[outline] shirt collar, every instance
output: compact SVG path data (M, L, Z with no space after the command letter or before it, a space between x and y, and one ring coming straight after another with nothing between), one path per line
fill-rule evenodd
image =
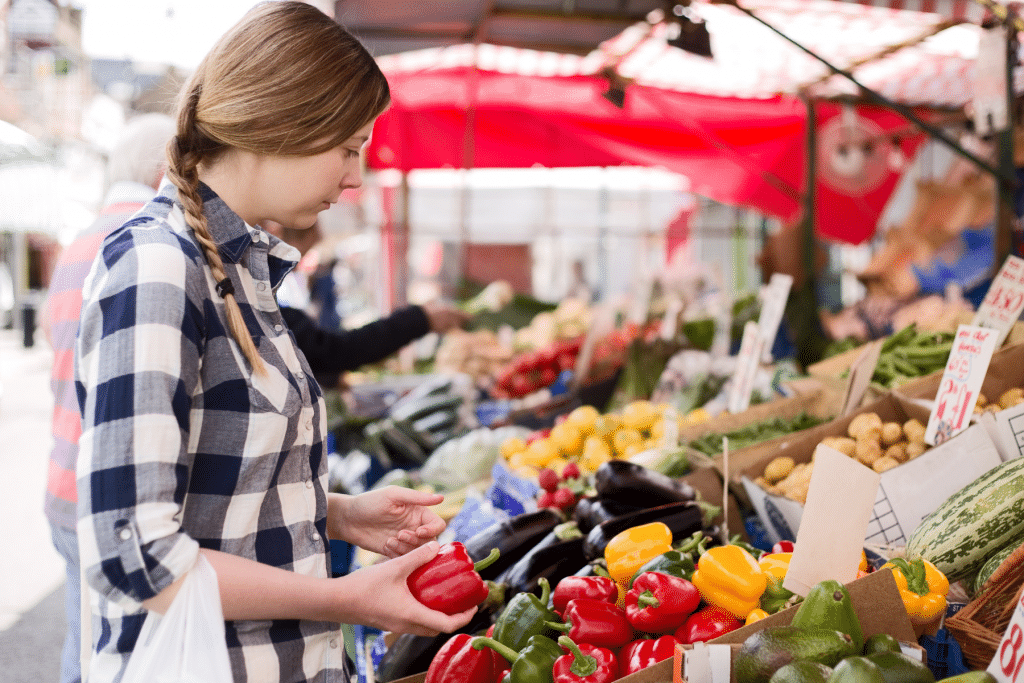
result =
M207 223L211 238L218 246L218 250L223 260L235 264L241 260L245 252L253 243L253 237L259 232L249 226L205 183L199 182L200 196L203 202L203 212L207 219ZM167 197L184 212L184 208L178 197L178 189L166 176L159 189L158 194Z

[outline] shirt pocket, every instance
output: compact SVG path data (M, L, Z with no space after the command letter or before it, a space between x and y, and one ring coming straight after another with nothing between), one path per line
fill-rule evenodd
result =
M261 355L263 359L264 371L261 373L254 370L250 375L250 380L248 384L251 404L255 410L262 412L271 412L289 416L297 414L303 406L302 398L287 370L272 362L266 355L279 359L279 355L274 348L271 354L262 353L263 346L272 346L261 339Z

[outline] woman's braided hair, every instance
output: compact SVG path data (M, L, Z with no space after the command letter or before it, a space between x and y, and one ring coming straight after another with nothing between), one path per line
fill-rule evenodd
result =
M213 47L183 87L177 103L177 133L168 145L168 178L176 185L188 225L193 229L224 302L229 330L255 371L262 372L263 364L239 307L205 217L199 186L200 165L214 162L223 151L233 148L260 155L293 156L316 155L339 146L382 112L390 102L388 83L370 53L335 21L313 6L295 0L258 4Z

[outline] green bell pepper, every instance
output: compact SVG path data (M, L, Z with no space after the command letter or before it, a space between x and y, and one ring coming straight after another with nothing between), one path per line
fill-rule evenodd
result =
M630 580L630 588L638 575L644 573L654 571L690 580L696 568L694 560L690 554L676 550L671 550L656 556L643 565Z
M794 593L783 587L783 580L769 573L767 586L760 599L760 607L769 614L774 614L786 608L789 604L790 599L794 597Z
M545 622L560 622L559 616L548 607L551 589L548 579L543 577L538 580L542 593L540 597L528 592L519 593L510 600L496 622L493 639L516 651L522 650L532 636L542 635L551 639L557 636L557 632L549 627Z
M472 646L476 649L490 647L508 660L512 665L509 675L509 683L553 683L553 668L555 661L563 655L564 651L554 640L542 635L535 635L530 637L521 651L516 651L493 638L481 637L473 637Z

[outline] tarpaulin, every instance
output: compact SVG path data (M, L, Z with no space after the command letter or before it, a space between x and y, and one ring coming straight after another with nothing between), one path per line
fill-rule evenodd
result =
M459 68L390 73L393 106L377 121L368 157L370 167L400 169L498 167L564 167L629 165L658 166L688 176L696 193L726 204L748 207L790 222L799 216L805 163L805 104L791 95L762 99L722 98L629 85L621 110L601 95L609 88L607 79L592 76L527 75ZM823 134L820 154L826 155L818 185L817 224L821 236L857 244L870 237L903 168L892 158L911 157L924 137L908 134L905 121L893 112L861 106L852 124L848 115L843 126L838 105L819 104L819 127ZM863 167L838 164L839 172L834 172L837 145L863 157L865 140L871 151ZM902 133L894 148L890 133Z

